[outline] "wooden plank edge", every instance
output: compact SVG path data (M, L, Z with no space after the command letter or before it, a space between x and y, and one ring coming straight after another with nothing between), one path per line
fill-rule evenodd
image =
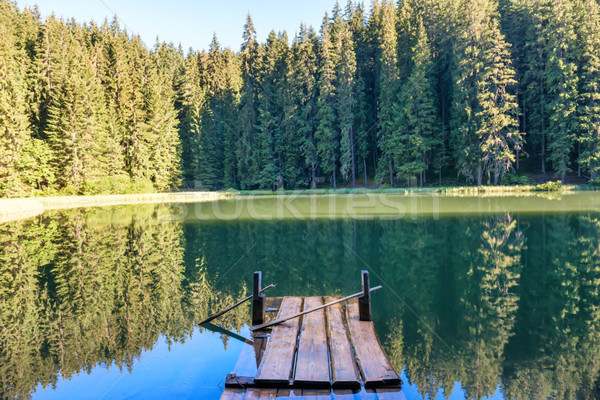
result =
M292 386L293 379L297 354L299 336L301 330L302 318L298 317L297 329L293 352L292 363L290 371L290 375L287 380L279 380L254 378L254 382L256 387L276 388L286 388ZM258 376L262 368L268 348L265 348L265 352L263 354L263 358L261 361L261 365L257 369L256 375ZM300 309L302 309L304 302L304 297L300 297ZM282 297L282 303L284 298L286 297ZM291 297L298 297L296 296L288 296Z
M402 380L397 372L392 367L380 341L372 321L359 321L359 323L366 323L370 324L373 331L376 342L379 346L387 362L391 369L390 371L390 375L395 375L395 377L381 380L367 380L365 372L362 365L362 361L358 355L356 348L356 346L350 326L350 322L348 319L349 313L346 306L345 308L344 313L344 320L355 357L359 371L364 381L364 387L371 389L381 387L394 387L402 385Z
M340 304L340 312L343 325L353 358L354 364L354 368L356 371L358 380L346 381L348 380L333 380L333 359L331 353L331 333L329 323L330 313L330 309L328 308L325 313L326 334L327 338L330 369L330 373L332 380L332 388L339 389L360 389L362 386L360 365L359 366L352 341L349 332L349 328L347 324L346 317L345 304ZM328 298L332 299L333 297L325 296L324 301L326 302Z
M228 375L225 381L225 387L228 388L241 388L254 387L254 377L243 377Z
M331 382L329 381L322 381L294 380L292 386L293 388L304 389L331 389L332 387Z

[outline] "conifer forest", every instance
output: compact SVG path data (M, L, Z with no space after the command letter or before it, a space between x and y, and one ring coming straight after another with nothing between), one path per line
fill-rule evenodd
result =
M195 50L159 41L149 45L120 26L117 18L100 24L41 17L37 9L21 8L10 0L0 0L0 196L13 197L37 194L88 194L187 190L314 188L321 184L333 187L412 187L451 184L516 184L525 170L566 181L570 176L596 184L600 179L600 5L598 0L375 0L368 4L352 2L336 5L317 28L301 24L294 34L272 31L266 39L257 37L250 14L244 25L241 49L222 48L215 34L207 50Z

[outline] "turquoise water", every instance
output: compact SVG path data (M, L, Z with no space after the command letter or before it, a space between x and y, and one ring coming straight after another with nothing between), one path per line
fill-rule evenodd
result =
M0 224L0 387L3 398L66 399L118 399L219 398L227 374L232 370L244 343L233 338L196 327L195 322L245 296L250 290L253 270L263 270L263 282L279 284L268 295L345 295L360 290L360 270L369 269L373 285L382 284L384 289L373 294L374 323L393 366L402 371L406 398L499 399L557 398L588 399L599 398L600 344L600 212L594 209L596 194L579 194L575 206L573 197L467 199L462 203L468 212L447 211L444 201L456 205L455 199L442 199L441 212L416 212L334 213L318 205L319 215L301 219L274 213L268 218L240 218L204 218L208 204L180 206L156 205L95 208L52 212L31 220ZM223 328L248 338L249 307L243 307L217 321ZM278 208L277 198L254 199L263 213ZM248 199L220 203L221 210L247 203ZM535 201L551 202L552 207L535 213ZM496 204L473 211L473 204ZM295 207L305 216L308 208Z

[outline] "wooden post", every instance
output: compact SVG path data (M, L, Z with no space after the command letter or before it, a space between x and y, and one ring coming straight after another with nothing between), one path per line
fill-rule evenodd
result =
M266 304L265 300L266 296L264 293L261 293L262 277L262 272L257 270L254 274L253 288L252 309L252 325L259 325L264 323L265 318Z
M359 310L359 317L360 321L372 321L371 310L370 282L369 279L369 272L363 269L362 274L362 284L363 294L358 298Z

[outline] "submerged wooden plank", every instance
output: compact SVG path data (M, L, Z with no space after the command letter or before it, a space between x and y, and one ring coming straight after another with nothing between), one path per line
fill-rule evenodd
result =
M374 387L386 385L399 385L401 381L399 377L390 364L380 344L375 331L372 321L359 321L358 304L355 302L346 305L347 320L351 338L359 364L362 370L365 383L365 387Z
M279 400L292 399L300 399L302 394L302 390L300 389L288 389L290 388L282 389L281 388L277 390L277 399Z
M344 387L351 388L361 388L360 376L346 327L343 320L343 312L341 304L337 304L328 308L327 313L327 326L329 346L331 361L332 384L334 388L340 388ZM324 302L331 302L336 298L326 297Z
M377 392L378 400L406 400L406 398L404 394L401 390L400 388L376 388L375 390L376 394Z
M330 400L331 398L331 390L329 389L303 389L302 392L302 400Z
M225 389L222 394L222 395L219 400L241 400L245 398L246 389Z
M293 367L297 339L299 328L299 318L294 318L273 328L269 341L255 379L255 385L272 386L285 386L289 385L290 380ZM302 298L298 297L285 297L282 302L278 318L280 318L295 314L299 312L302 304Z
M277 395L277 389L248 389L244 400L266 400L275 399Z
M304 316L300 333L296 363L294 382L294 387L330 387L328 345L326 331L324 310L320 310ZM324 301L319 297L307 297L304 301L304 311L322 305Z

